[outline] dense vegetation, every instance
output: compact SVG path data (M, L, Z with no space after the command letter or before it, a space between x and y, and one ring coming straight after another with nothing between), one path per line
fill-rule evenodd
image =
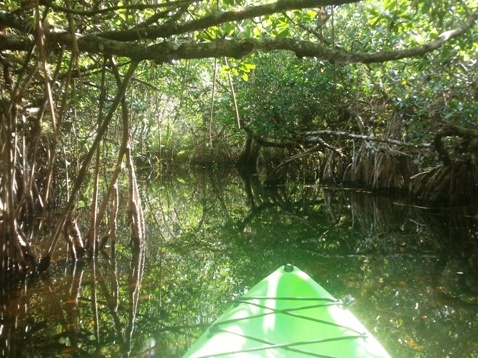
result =
M336 185L346 183L377 189L409 190L417 200L428 205L469 204L477 190L478 131L475 118L478 105L476 22L478 11L476 1L399 1L282 0L259 5L245 1L205 2L188 0L172 2L49 1L20 2L7 0L0 7L0 62L2 66L0 116L0 236L2 269L19 271L35 269L36 257L41 256L40 270L47 268L59 242L65 237L75 259L87 252L92 256L109 240L114 241L119 216L128 215L133 246L139 252L144 246L144 221L136 170L138 165L160 175L176 165L216 165L236 163L256 169L259 164L267 169L265 183L271 185L281 184L290 176ZM81 218L88 230L79 230L77 207L91 207L89 218ZM45 249L34 247L34 238L47 234L52 238Z

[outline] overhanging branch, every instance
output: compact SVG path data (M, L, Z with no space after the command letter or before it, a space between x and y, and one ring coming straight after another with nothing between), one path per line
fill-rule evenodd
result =
M401 49L368 53L350 52L340 49L334 49L318 43L289 38L243 39L221 40L202 43L194 42L176 43L167 41L151 45L132 42L127 43L110 39L105 33L96 35L77 36L78 47L80 51L102 54L102 55L127 57L135 61L150 60L160 63L181 59L218 58L223 57L242 58L254 52L267 52L277 50L285 50L293 52L299 57L313 57L331 62L354 63L364 63L383 62L424 55L441 47L444 43L461 35L474 26L478 18L478 10L469 16L463 24L454 29L443 32L436 39L424 44L407 49ZM219 22L234 21L231 11L203 18L201 23L195 23L194 27L191 22L184 25L172 25L175 29L170 28L171 33L162 32L163 36L167 37L177 33L179 26L185 31L190 26L189 31L210 26ZM0 40L0 50L19 50L21 46L26 49L31 41L27 39L19 40L4 35ZM70 33L49 33L46 40L51 43L57 43L71 49L73 41ZM336 3L338 1L300 0L294 8L306 7L312 4ZM291 8L294 1L290 0L283 0L273 4L281 10ZM155 32L150 26L139 31ZM261 5L253 8L260 13ZM240 18L247 16L237 11L241 14ZM272 6L272 4L262 6Z
M176 35L191 33L209 28L213 26L218 26L230 22L235 22L274 14L292 10L296 10L334 5L341 5L359 2L362 0L280 0L270 4L251 6L240 10L222 11L214 11L204 17L182 23L169 23L162 25L139 29L135 28L123 31L114 31L98 33L97 36L119 41L132 41L149 39L166 38Z

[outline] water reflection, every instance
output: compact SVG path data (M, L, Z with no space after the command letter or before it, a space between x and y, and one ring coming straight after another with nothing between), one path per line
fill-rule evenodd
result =
M132 351L132 342L140 293L144 254L137 249L127 260L114 257L90 263L59 262L53 264L48 274L32 278L20 289L2 284L2 357L68 356L111 355L121 353L128 357ZM8 282L5 277L3 284Z
M260 176L241 176L232 171L198 173L185 172L143 185L143 199L148 226L145 250L132 251L126 229L118 239L115 251L107 251L95 262L76 263L61 261L53 263L48 274L13 284L3 276L0 300L0 347L2 356L24 357L71 356L180 357L191 343L234 298L285 262L296 264L312 276L338 298L350 293L357 300L353 310L395 357L478 356L478 242L478 219L474 210L430 210L401 204L400 198L375 197L366 193L322 189L314 186L296 185L274 188L263 187Z

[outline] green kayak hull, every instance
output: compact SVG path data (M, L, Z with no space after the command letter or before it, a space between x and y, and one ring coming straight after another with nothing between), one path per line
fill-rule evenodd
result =
M284 265L253 287L239 299L221 316L212 325L191 347L184 357L282 357L286 358L305 357L391 357L382 346L364 326L347 308L344 302L336 299L304 272L292 265Z

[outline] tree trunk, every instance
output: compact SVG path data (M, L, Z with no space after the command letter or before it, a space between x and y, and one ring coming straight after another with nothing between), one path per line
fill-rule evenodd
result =
M253 136L249 133L248 133L245 141L244 148L238 159L237 165L241 167L249 167L255 170L259 154L260 147L258 143L254 140Z

